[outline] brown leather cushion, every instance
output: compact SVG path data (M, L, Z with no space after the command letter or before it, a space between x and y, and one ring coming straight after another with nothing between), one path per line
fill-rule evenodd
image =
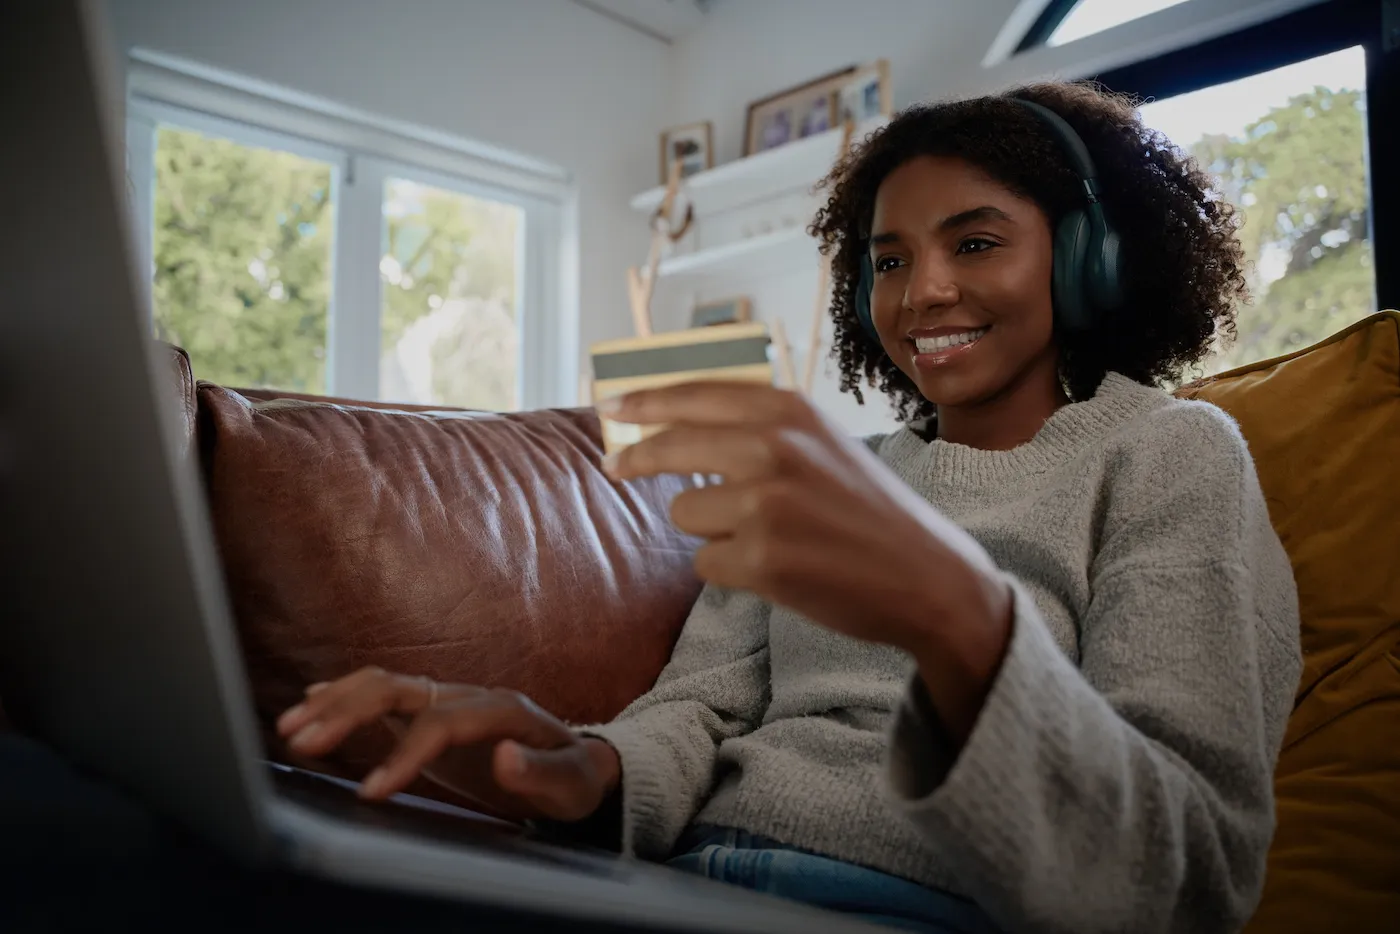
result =
M1273 522L1292 561L1299 592L1304 669L1275 777L1278 823L1261 904L1249 932L1389 931L1400 916L1400 482L1400 313L1386 312L1370 317L1303 351L1236 370L1181 389L1180 395L1214 402L1235 417L1250 445Z
M233 391L254 402L265 402L283 400L301 401L386 411L396 411L418 413L445 412L464 412L477 411L483 414L490 414L479 410L471 410L447 406L356 400L351 398L289 392L270 389L234 387Z
M179 451L181 455L187 454L191 446L196 424L196 410L195 383L188 354L183 348L157 341L156 357L164 364L164 374L175 403L180 432L179 441Z
M201 382L199 437L213 519L259 715L266 727L313 682L333 678L370 664L438 679L518 689L569 722L607 721L656 680L700 587L690 568L694 542L675 531L668 518L669 502L683 484L674 478L617 486L600 473L600 428L592 410L553 410L507 415L459 412L416 413L297 400L255 402L236 392ZM336 759L346 774L360 775L386 751L387 731L369 731Z

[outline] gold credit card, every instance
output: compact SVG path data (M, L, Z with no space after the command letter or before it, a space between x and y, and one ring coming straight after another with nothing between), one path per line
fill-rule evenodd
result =
M770 358L770 338L766 324L758 323L736 323L597 343L591 346L594 403L638 390L704 380L741 381L773 385L774 368ZM638 426L601 418L605 450L612 454L666 427L658 425Z

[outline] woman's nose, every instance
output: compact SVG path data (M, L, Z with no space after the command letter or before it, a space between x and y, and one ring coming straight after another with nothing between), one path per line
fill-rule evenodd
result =
M912 312L956 304L959 298L959 291L950 268L945 263L928 260L915 264L907 281L905 296L905 304Z

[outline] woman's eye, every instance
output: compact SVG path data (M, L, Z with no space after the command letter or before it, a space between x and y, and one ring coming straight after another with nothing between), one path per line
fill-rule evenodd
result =
M970 237L960 242L956 252L959 254L980 253L999 245L997 242L986 238L974 237Z
M898 267L902 262L898 257L892 256L885 256L877 259L874 264L875 271L882 273Z

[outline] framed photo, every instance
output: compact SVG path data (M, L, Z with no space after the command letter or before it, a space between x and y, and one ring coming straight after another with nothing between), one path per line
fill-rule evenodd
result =
M681 163L681 177L685 178L713 167L712 126L709 120L671 128L662 133L660 139L660 181L665 185L669 179L670 163L678 158Z
M692 311L691 320L691 328L698 328L721 324L744 323L750 321L750 299L742 296L697 305Z
M888 61L882 59L876 63L858 68L838 91L835 123L840 124L849 119L858 124L879 116L889 116L892 111L892 104Z
M827 131L838 125L839 92L860 72L859 66L852 66L749 104L747 111L744 148L745 156L766 151L799 139Z

